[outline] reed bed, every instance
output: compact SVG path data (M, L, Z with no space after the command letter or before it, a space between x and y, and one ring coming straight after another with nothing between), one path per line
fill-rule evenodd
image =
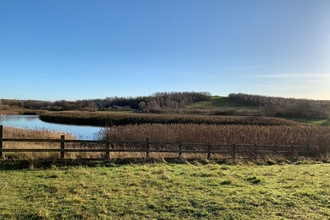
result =
M27 127L23 128L11 127L3 127L3 138L9 138L32 139L60 139L60 136L63 135L63 132L45 129L30 129ZM3 148L14 149L39 149L56 148L60 148L59 143L35 142L3 142ZM59 154L57 153L47 153L24 152L20 153L5 153L4 155L5 159L37 159L54 158L58 158ZM64 133L66 139L76 139L76 137L69 133Z
M124 147L128 149L145 149L145 142L148 137L152 145L150 149L177 149L178 146L163 144L152 143L155 142L170 142L199 143L242 144L250 144L274 146L275 145L290 145L309 146L313 153L327 153L330 146L330 127L312 126L267 126L245 125L219 125L197 124L144 124L138 125L117 126L107 127L99 132L99 138L109 138L112 140L132 140L141 141L141 143L133 144L126 143L120 144L112 144L111 149ZM4 127L4 138L14 138L58 139L62 133L43 129L37 129L31 130L18 128ZM59 158L59 153L4 153L6 159L32 159ZM59 148L59 143L44 143L4 142L4 148ZM105 153L66 153L65 158L77 159L84 158L104 158ZM146 157L146 153L132 152L111 152L111 158L142 158ZM89 143L67 143L65 148L105 148L105 144ZM157 158L178 157L178 153L150 153L150 157ZM185 154L185 158L206 158L206 154ZM66 139L74 139L75 137L66 133ZM197 146L188 150L203 150ZM218 155L220 159L223 156ZM231 150L230 146L227 150Z
M193 115L184 115L162 114L127 113L99 113L77 112L59 112L57 113L45 113L40 115L40 119L47 122L83 125L92 125L99 126L112 125L116 126L118 125L141 124L205 124L228 125L238 124L243 125L260 125L265 126L282 125L293 126L299 124L296 122L279 118L256 116L227 116Z
M294 156L316 157L328 153L330 145L330 127L312 126L267 126L245 125L231 125L183 124L144 124L142 125L136 125L116 126L105 128L99 132L99 137L114 140L132 140L145 141L147 137L152 144L150 148L155 149L169 150L170 149L177 150L179 146L168 145L167 142L225 144L230 146L222 146L221 149L228 152L231 152L233 144L240 145L238 150L254 152L254 145L258 146L259 150L274 151L275 147L279 151L285 151L289 153L283 154L259 155L258 157L264 158L268 156L272 158L281 158L286 155L292 158L293 154L290 151L291 147L286 147L282 145L293 145L303 147L296 150L302 152ZM178 153L151 153L152 157L164 158L171 157L178 157ZM201 146L197 145L183 147L182 150L197 151L206 149L205 146ZM206 158L206 154L185 154L184 158ZM212 155L212 158L218 158L218 159L231 157L230 153L226 154L222 154ZM125 147L133 149L140 149L144 147L131 145ZM249 157L249 153L242 153L242 157ZM165 142L164 144L153 142Z
M244 125L229 125L185 124L144 124L142 125L137 125L115 126L109 129L110 131L110 138L117 140L144 140L148 137L152 141L180 142L191 143L207 143L236 144L278 145L306 145L323 147L325 148L330 147L330 127L312 126L266 126Z
M3 127L3 138L33 139L60 139L61 135L65 135L65 140L71 140L78 139L74 135L57 131L45 129L30 129L27 127L23 128L11 127ZM44 152L19 152L15 153L11 152L10 153L6 152L7 153L3 153L4 159L36 160L41 159L47 159L56 160L60 157L60 153ZM60 143L42 142L3 142L3 148L6 149L58 149L60 148ZM90 153L92 152L71 152L69 153L65 152L65 158L75 159L90 158L88 159L99 158L104 158L104 153L98 152ZM105 148L105 144L85 143L66 143L66 149L86 149ZM113 158L139 157L143 154L137 154L121 152L119 153L113 153Z
M42 114L48 112L45 110L37 110L21 109L10 109L6 110L0 110L0 114L9 115L37 115Z
M69 133L65 133L53 130L42 128L41 129L37 128L31 129L27 127L20 128L16 127L12 127L4 126L3 129L3 137L6 138L22 138L41 139L59 139L61 135L65 134L67 139L73 139L77 138L73 135Z

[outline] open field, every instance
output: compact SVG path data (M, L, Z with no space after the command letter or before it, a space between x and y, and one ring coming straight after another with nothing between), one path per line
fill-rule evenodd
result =
M193 164L163 164L120 165L108 164L109 167L69 167L45 169L10 170L2 170L0 174L0 219L6 219L257 219L330 219L330 204L329 164L287 165L260 166L252 165L230 165L208 164L202 165L197 162Z
M212 96L211 100L209 101L196 102L187 106L184 112L188 113L190 112L199 114L218 115L226 115L247 116L259 116L261 115L259 107L244 105L239 103L232 100L228 97L220 96Z

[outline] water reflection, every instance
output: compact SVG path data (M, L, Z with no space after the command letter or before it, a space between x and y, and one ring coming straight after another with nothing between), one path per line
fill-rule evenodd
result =
M101 127L87 126L68 125L49 123L41 121L37 115L1 115L0 118L0 123L4 126L33 129L44 129L57 131L65 133L70 133L74 135L78 138L88 140L97 138L95 134L101 130Z

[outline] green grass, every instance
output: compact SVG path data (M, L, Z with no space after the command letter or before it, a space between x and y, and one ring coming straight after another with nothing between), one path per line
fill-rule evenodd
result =
M197 162L193 164L166 164L122 165L108 164L110 167L70 167L46 169L2 170L0 174L0 219L256 219L330 219L330 191L329 174L330 164L288 165L259 166L253 165L228 165L210 164L202 165Z
M285 119L294 121L302 124L309 125L326 126L330 126L330 119L326 119L310 118L295 118L285 117Z
M96 113L101 113L116 114L126 114L135 113L135 111L129 110L107 110L109 111L105 110L100 110L102 111L96 111Z
M257 111L258 109L258 107L250 106L241 104L232 100L228 97L222 96L213 96L211 100L210 101L198 102L187 106L188 109L208 109L210 110L224 109L230 110L228 109L239 111L246 111L248 110L253 111Z
M222 96L213 96L211 100L209 101L197 102L186 107L191 108L200 108L204 109L213 108L234 107L240 107L244 106L240 104L233 101L228 97Z
M214 96L213 98L212 96L211 105L213 107L241 107L244 106L234 101L232 101L229 97L217 96L219 97Z

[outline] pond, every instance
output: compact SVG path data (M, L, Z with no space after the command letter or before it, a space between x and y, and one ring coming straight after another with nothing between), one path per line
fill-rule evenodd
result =
M44 129L56 131L65 133L69 133L75 136L80 139L89 140L97 139L95 134L100 131L102 127L89 126L69 125L58 124L45 122L41 121L37 115L0 115L0 125L12 127L32 129Z

